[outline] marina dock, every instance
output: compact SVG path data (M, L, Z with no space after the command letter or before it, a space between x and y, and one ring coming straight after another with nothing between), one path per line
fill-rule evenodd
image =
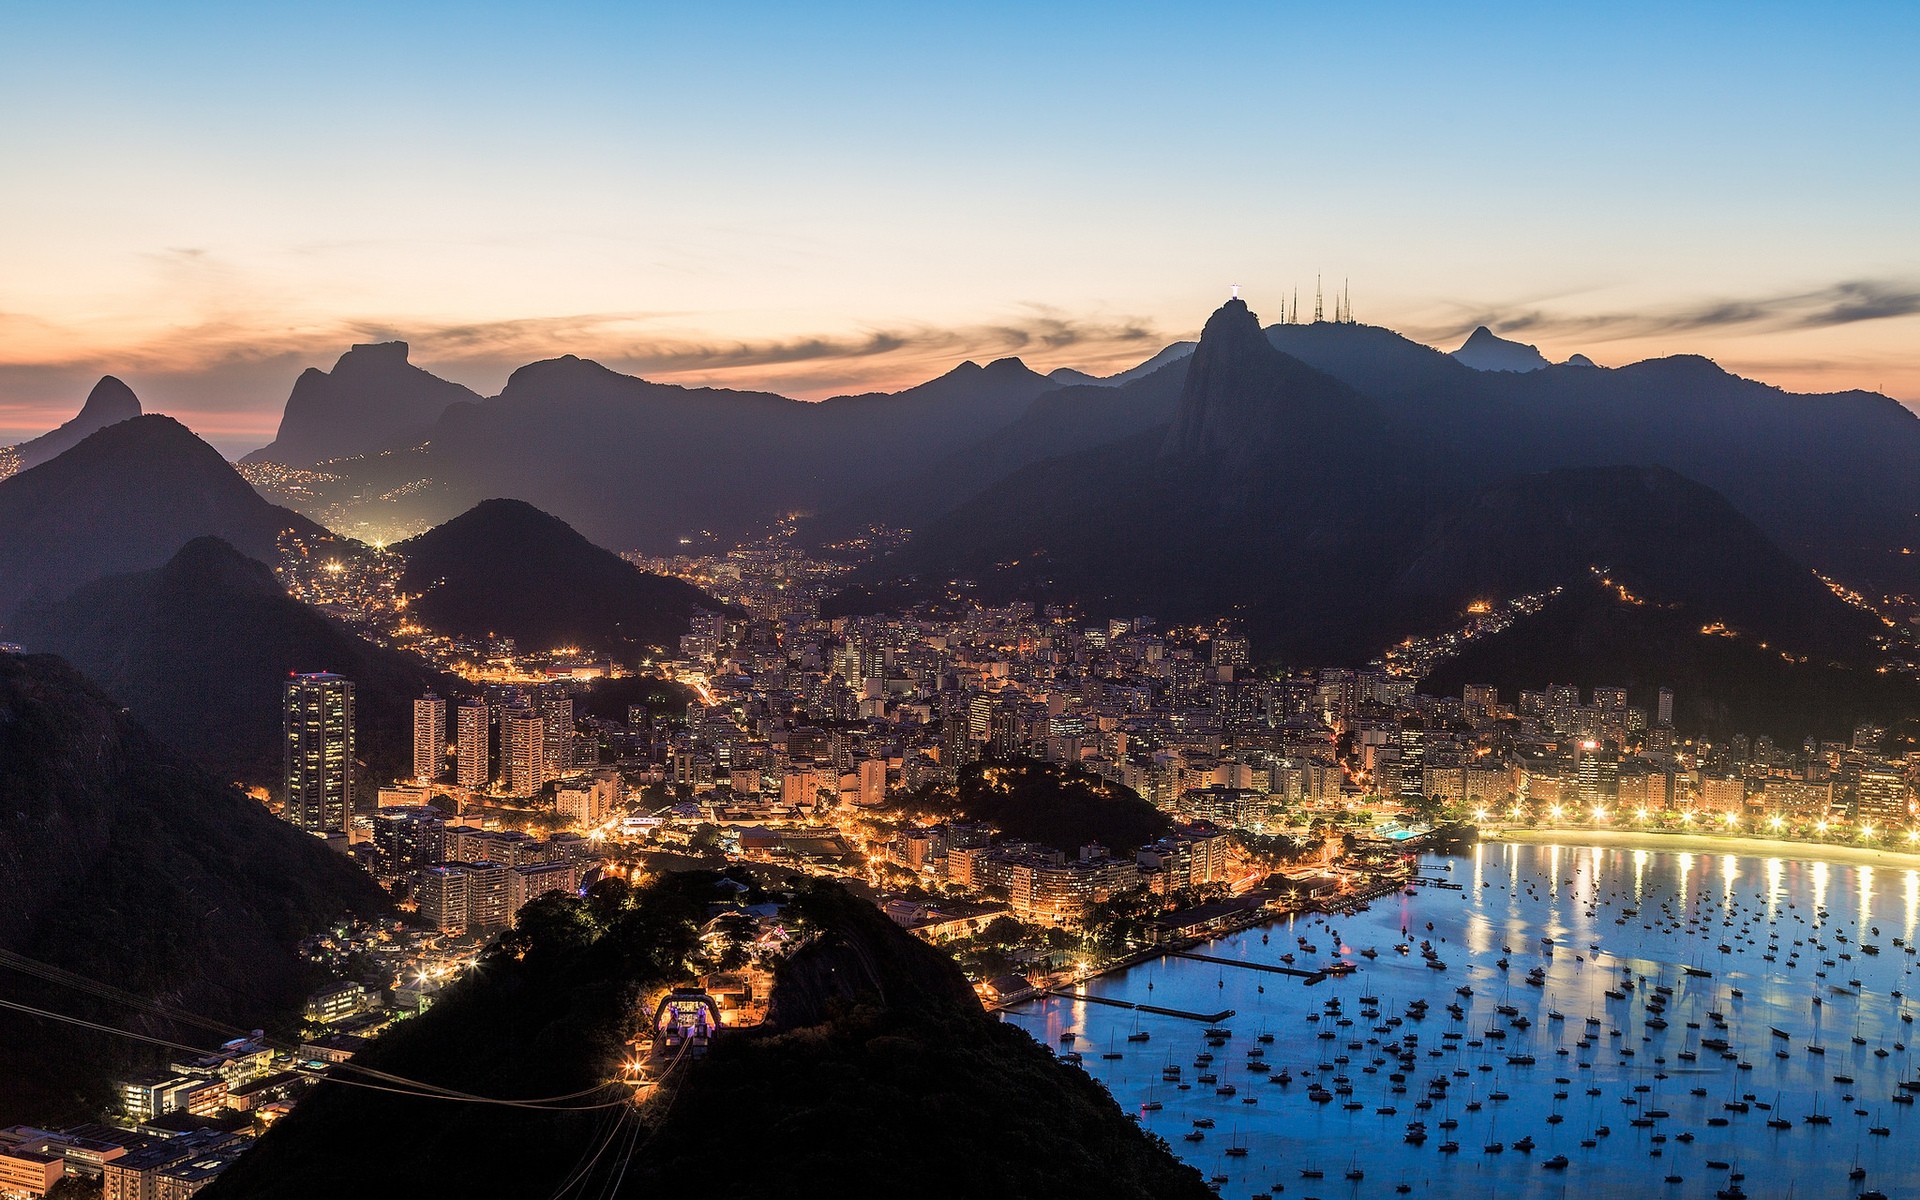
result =
M1047 989L1042 995L1067 1000L1100 1004L1151 1014L1168 1016L1216 1025L1233 1017L1236 1010L1228 1009L1213 1013L1201 1013L1143 1004L1107 997L1090 995L1061 988Z
M1303 979L1310 985L1321 982L1329 976L1325 970L1311 971L1279 965L1258 963L1175 950L1168 952L1168 956L1221 965L1249 969Z

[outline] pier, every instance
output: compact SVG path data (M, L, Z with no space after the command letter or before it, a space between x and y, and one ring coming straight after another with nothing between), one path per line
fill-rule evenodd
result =
M1329 976L1326 970L1307 970L1279 965L1258 963L1175 950L1168 952L1168 956L1220 965L1249 969L1303 979L1309 986L1323 981Z
M1215 1025L1234 1017L1236 1010L1228 1009L1213 1013L1200 1013L1126 1001L1115 998L1090 995L1065 989L1056 988L1046 990L1042 995L1071 1001L1101 1004L1151 1014L1168 1016Z
M1419 886L1458 891L1464 891L1463 885L1450 880L1414 875L1409 882Z

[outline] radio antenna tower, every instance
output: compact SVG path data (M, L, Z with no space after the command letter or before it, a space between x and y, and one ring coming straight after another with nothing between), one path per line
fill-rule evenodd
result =
M1314 323L1321 323L1323 319L1323 298L1320 277L1316 275L1316 295L1314 311Z

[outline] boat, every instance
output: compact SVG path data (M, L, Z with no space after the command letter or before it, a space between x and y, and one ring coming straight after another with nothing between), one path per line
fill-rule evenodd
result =
M1541 1162L1542 1168L1548 1170L1565 1170L1569 1164L1569 1159L1563 1154L1557 1154Z

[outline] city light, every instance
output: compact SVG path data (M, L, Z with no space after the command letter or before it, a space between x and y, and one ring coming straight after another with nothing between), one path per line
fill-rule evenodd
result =
M1823 819L1816 822L1815 828L1818 833L1823 834L1827 833L1829 828L1829 823Z
M1860 836L1864 839L1870 840L1874 837L1875 831L1873 825L1863 825L1860 831Z
M1550 814L1554 819L1558 819L1563 816L1564 810L1560 804L1554 804L1550 810Z
M1643 807L1636 810L1636 816L1638 820L1643 821L1647 820L1649 816L1649 810Z
M1596 822L1604 822L1607 818L1607 810L1602 806L1596 806L1592 811L1593 817Z
M1736 813L1732 812L1728 812L1723 815L1723 820L1724 824L1731 826L1737 823L1738 817Z
M1777 831L1783 828L1784 824L1783 818L1776 814L1769 818L1769 824L1772 829Z
M1694 813L1690 811L1683 811L1681 815L1683 822L1690 824L1694 821Z

